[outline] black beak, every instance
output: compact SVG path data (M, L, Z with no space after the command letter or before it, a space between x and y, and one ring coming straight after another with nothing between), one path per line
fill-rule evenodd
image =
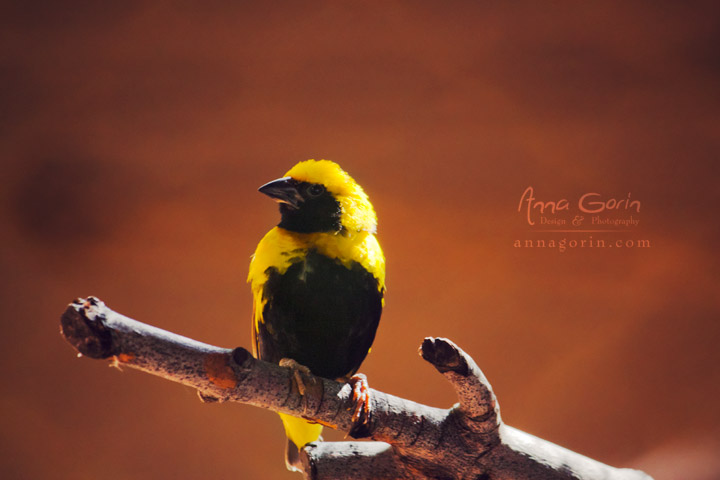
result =
M270 182L260 187L258 191L276 200L277 202L286 204L293 208L297 209L304 200L298 191L297 187L299 182L290 177L284 177Z

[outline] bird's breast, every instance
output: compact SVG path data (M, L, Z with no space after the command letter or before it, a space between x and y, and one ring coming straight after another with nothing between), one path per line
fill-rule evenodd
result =
M282 358L292 358L309 368L315 374L329 378L344 377L357 369L367 353L374 338L382 308L382 290L378 288L378 280L359 263L352 261L348 267L336 259L330 258L311 248L302 258L294 262L282 273L271 267L266 273L267 280L262 287L263 304L261 321L257 325L257 335L259 358L277 363Z

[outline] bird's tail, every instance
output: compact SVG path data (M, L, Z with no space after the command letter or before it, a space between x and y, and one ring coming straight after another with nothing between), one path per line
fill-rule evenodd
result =
M300 458L300 449L308 443L319 440L323 426L319 424L309 422L303 419L281 413L280 416L283 423L288 441L286 447L286 465L289 470L294 471L301 471Z

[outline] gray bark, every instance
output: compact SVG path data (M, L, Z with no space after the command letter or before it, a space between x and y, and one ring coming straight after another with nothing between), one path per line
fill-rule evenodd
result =
M307 445L302 452L303 473L307 479L449 479L498 480L508 479L585 480L651 480L649 476L637 470L614 468L508 426L501 421L499 406L489 382L472 359L451 341L441 338L425 338L419 353L448 380L458 395L459 403L448 409L433 408L371 389L368 422L353 422L354 402L350 385L300 372L305 393L299 394L295 371L256 359L244 348L226 349L209 345L138 322L113 311L97 298L89 297L71 303L60 319L62 334L82 355L97 359L108 359L195 388L203 401L239 402L298 416L347 432L354 438L369 438L375 442L320 442Z

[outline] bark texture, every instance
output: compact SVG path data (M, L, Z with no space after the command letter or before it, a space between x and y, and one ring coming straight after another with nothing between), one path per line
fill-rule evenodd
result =
M488 381L472 359L451 341L441 338L425 338L419 353L448 380L458 395L459 403L448 409L433 408L371 389L368 423L353 422L354 403L351 386L300 372L305 394L299 394L296 371L256 359L244 348L226 349L202 343L138 322L113 311L97 298L89 297L71 303L61 317L61 331L66 340L83 355L95 359L106 359L196 388L203 402L235 401L306 418L349 433L353 438L369 438L375 442L320 442L306 446L302 452L303 472L307 479L456 479L489 480L519 479L650 480L649 476L637 470L614 468L513 428L502 423L498 403Z

